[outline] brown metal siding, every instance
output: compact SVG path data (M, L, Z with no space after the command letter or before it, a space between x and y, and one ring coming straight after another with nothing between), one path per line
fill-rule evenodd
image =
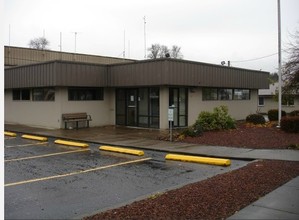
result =
M55 84L54 75L54 68L51 68L51 64L42 64L44 65L38 64L40 65L30 66L24 66L19 68L7 69L5 71L5 88L24 88L35 87L54 86Z
M131 64L115 65L110 67L109 78L110 76L110 86L114 87L123 86L153 86L157 85L182 86L219 87L238 88L248 88L253 89L268 88L268 77L269 73L265 72L248 70L236 68L232 68L215 65L167 59L159 60Z
M161 85L161 77L163 69L163 62L156 61L158 62L148 62L136 63L129 65L120 65L110 66L108 71L109 85L109 86L113 87L132 86L146 86Z
M161 84L174 85L197 86L202 86L211 87L209 86L218 87L246 88L263 88L268 87L268 73L264 72L255 71L224 67L213 65L209 65L190 63L184 63L177 61L173 61L166 61L168 64L168 71L164 72L164 82Z
M31 64L57 60L72 61L90 63L104 64L125 63L129 63L134 62L134 60L117 58L101 56L83 54L71 53L61 52L46 50L40 50L27 48L15 47L11 47L5 46L5 53L4 66L18 66Z
M61 62L50 62L48 63L25 66L15 68L5 69L5 88L18 88L41 87L68 86L84 86L107 87L107 81L106 66L98 65L84 64Z
M266 89L269 87L268 80L269 73L236 68L232 68L216 65L169 59L163 59L159 60L153 60L141 61L137 63L112 65L111 66L94 64L81 63L62 61L56 61L45 63L14 68L5 69L5 88L14 88L52 86L71 86L110 87L122 87L159 86L163 85L168 86L184 86L207 87L245 88L252 89Z
M57 62L56 65L57 65L56 72L56 86L78 86L101 87L106 87L107 85L107 73L106 66L95 65L87 64L79 63L81 64L75 63L71 63Z

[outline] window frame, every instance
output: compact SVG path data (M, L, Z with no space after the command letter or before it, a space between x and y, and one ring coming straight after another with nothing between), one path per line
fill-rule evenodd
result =
M31 90L29 89L13 89L12 92L12 100L15 101L30 101L31 99ZM25 94L26 93L27 93L29 94ZM29 98L28 96L29 95Z
M55 88L51 87L44 87L40 88L33 88L32 91L32 101L38 102L39 101L46 102L44 101L54 102L55 100ZM39 96L35 93L39 93L37 92L42 93Z
M68 101L103 101L104 99L104 88L102 87L68 87ZM79 98L80 97L82 98Z
M229 101L234 100L238 101L245 100L251 100L251 90L249 89L231 88L215 87L206 87L202 88L202 101ZM248 95L241 94L241 97L246 97L244 98L236 98L236 94L237 90L242 91L248 91ZM221 99L221 91L224 91L222 92L227 93L228 97L223 99ZM213 89L214 95L210 95L212 94L211 92ZM216 91L217 97L216 99L215 93Z

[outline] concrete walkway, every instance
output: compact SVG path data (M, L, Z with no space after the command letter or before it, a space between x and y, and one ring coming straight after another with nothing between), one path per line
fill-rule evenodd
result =
M299 220L299 177L297 177L263 197L250 205L241 210L232 216L228 218L229 220L236 219L294 219Z
M118 127L112 126L89 128L75 130L53 129L47 129L31 127L20 125L5 124L5 131L10 131L65 139L74 140L82 142L91 142L100 144L120 146L161 151L171 153L178 153L205 156L236 159L271 159L278 160L299 161L299 150L283 150L236 148L232 147L206 146L176 142L172 142L157 140L157 136L167 135L167 131ZM229 219L299 219L299 176L282 186L230 217Z

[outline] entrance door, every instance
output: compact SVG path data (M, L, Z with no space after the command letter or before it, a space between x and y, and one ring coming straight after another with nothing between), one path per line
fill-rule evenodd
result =
M125 123L129 126L137 126L137 89L128 89L127 92L127 123Z
M188 108L187 110L188 102L188 89L186 88L170 88L169 91L169 106L174 106L174 117L173 126L176 127L183 127L187 126L187 116Z

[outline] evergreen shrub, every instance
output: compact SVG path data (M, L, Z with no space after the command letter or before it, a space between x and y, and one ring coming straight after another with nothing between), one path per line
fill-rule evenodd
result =
M236 125L235 120L228 114L228 110L227 106L222 106L214 108L213 112L210 112L204 111L200 113L197 120L195 124L199 124L203 131L219 130L236 128Z
M280 126L282 130L287 132L294 133L299 133L299 116L292 116L290 117L285 117L281 119Z
M278 109L272 109L268 111L268 117L270 121L277 121L278 119ZM286 112L282 110L281 113L281 115L282 117L286 116Z
M264 116L260 114L250 114L252 115L248 115L246 118L246 122L252 123L255 124L265 124L266 122Z

